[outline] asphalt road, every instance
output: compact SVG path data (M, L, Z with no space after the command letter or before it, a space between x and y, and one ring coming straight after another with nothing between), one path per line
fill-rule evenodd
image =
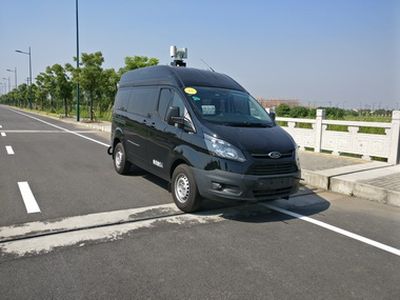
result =
M165 182L143 171L133 170L129 176L121 176L114 171L110 157L106 153L108 136L48 118L11 110L0 105L0 179L0 283L1 299L282 299L361 299L398 299L400 295L400 209L338 194L305 188L291 199L255 204L232 203L228 204L205 202L202 213L184 215L175 208Z

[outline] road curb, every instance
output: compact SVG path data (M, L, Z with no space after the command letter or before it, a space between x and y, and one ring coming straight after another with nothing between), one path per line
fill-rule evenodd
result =
M330 190L338 193L358 197L369 200L381 203L400 207L400 192L389 190L383 188L360 182L355 181L345 180L339 177L340 178L332 178L331 183Z
M392 169L395 167L389 164L376 162L366 163L368 164L349 166L319 171L313 171L302 169L302 175L303 179L302 183L326 190L328 190L342 194L358 197L377 202L400 207L400 192L387 189L364 182L366 179L380 178L386 174L397 174Z
M313 186L327 190L330 188L330 182L331 178L339 176L351 174L384 168L389 167L392 165L382 162L368 162L368 163L352 165L322 170L312 171L313 170L302 169L302 177L305 183Z

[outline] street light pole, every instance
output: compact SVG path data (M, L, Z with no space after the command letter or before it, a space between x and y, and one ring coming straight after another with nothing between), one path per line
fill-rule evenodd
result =
M17 69L15 66L14 70L8 69L6 69L6 71L14 73L15 77L15 89L16 89L18 85L17 80Z
M3 84L4 84L5 88L5 92L7 95L7 80L6 82L7 79L6 78L2 78L4 82Z
M10 91L10 77L6 78L4 76L3 80L6 82L5 85L7 93L11 92ZM8 92L7 89L7 81L8 83Z
M23 54L29 55L29 75L30 73L29 80L29 108L32 109L32 73L31 56L31 48L29 45L29 50L30 51L26 52L19 50L15 50L15 52Z
M80 69L79 60L79 27L78 8L78 0L76 0L76 48L77 68L77 72L78 76L77 85L77 115L76 119L79 123L80 119L80 85L79 80L80 82L80 78L79 67Z
M32 85L32 72L31 57L31 48L29 45L29 65L30 81L30 85Z

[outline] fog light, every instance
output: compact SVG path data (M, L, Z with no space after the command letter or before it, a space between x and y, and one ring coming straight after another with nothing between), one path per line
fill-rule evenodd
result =
M212 182L212 189L217 190L221 190L223 186L222 185L222 184L214 182Z

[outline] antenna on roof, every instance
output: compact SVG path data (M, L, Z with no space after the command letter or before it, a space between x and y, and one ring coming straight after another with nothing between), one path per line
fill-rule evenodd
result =
M215 71L206 61L201 58L200 59L212 72L216 72Z
M181 48L179 49L175 46L170 46L170 57L174 59L171 63L172 66L185 67L186 67L186 62L183 61L183 59L187 59L188 55L188 51L187 48Z

